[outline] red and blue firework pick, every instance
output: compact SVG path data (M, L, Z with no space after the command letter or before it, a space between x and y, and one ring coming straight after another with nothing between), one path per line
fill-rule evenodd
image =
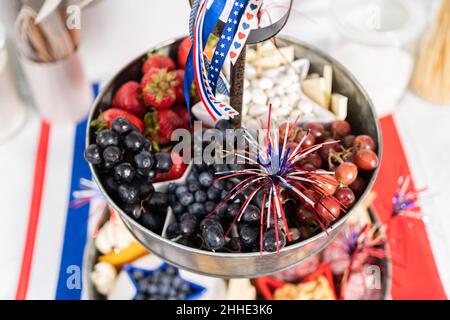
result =
M218 84L225 82L221 71L226 59L231 57L230 50L233 56L237 55L245 44L251 25L246 22L241 23L241 19L248 10L252 10L256 13L249 16L245 15L244 19L251 17L257 19L257 14L261 4L255 6L254 2L262 2L262 0L234 0L233 4L213 56L213 61L209 61L204 53L205 46L208 39L219 20L227 1L223 0L195 0L192 7L190 35L193 44L187 61L184 88L187 106L190 108L190 88L194 80L201 101L205 107L208 113L214 121L221 119L228 119L237 116L238 112L228 103L220 100L216 94ZM239 28L245 28L241 32Z
M335 143L335 141L326 142L306 148L302 148L304 142L311 133L307 133L293 150L288 145L289 130L285 130L284 137L280 137L280 128L271 129L271 106L269 106L269 113L267 122L268 126L260 132L265 137L259 140L243 127L243 137L248 143L249 148L242 150L236 149L232 151L232 156L241 163L245 161L245 168L241 170L229 170L215 173L221 177L214 180L223 180L235 177L243 179L232 188L212 212L208 214L208 218L228 202L234 200L240 195L245 193L245 200L242 204L238 213L229 227L225 235L229 234L236 222L240 221L246 209L256 194L260 191L264 192L261 208L260 235L260 247L262 255L264 230L271 228L273 222L278 252L280 248L280 234L282 230L290 242L290 234L281 197L282 191L288 191L312 212L316 221L325 232L330 225L328 221L317 212L316 207L322 196L332 196L326 193L326 185L335 181L334 172L322 170L306 171L297 166L298 162L327 144ZM287 122L287 127L296 126L298 118L293 123ZM311 196L312 191L318 198Z
M421 212L420 206L418 204L418 198L420 194L426 190L425 188L417 190L410 190L411 178L410 176L400 176L397 182L397 186L396 190L392 199L393 208L391 218L399 216L407 217L421 220L425 220L425 218Z
M341 259L347 261L348 259L348 266L342 278L341 285L341 299L344 299L345 286L347 285L351 274L357 272L362 272L364 268L367 264L380 266L382 260L386 259L387 252L386 249L386 239L384 229L376 224L369 223L363 226L361 226L352 224L348 225L341 236L330 245L333 249L341 252ZM330 263L340 263L339 258Z

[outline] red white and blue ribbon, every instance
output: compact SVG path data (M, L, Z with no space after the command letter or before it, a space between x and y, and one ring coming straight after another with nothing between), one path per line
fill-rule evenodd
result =
M214 121L225 118L229 119L238 115L238 112L228 103L224 101L216 93L216 91L222 91L224 79L221 71L224 64L230 57L230 52L233 52L232 56L238 57L245 43L250 31L255 24L257 19L257 14L263 0L234 0L233 5L229 13L223 30L213 56L212 61L208 61L204 54L205 45L225 6L226 1L222 0L196 0L194 3L191 16L191 39L193 44L187 63L185 81L184 87L187 105L190 106L190 99L189 95L192 81L195 81L199 96L208 113ZM211 4L208 10L208 3Z
M233 40L233 45L232 49L228 52L230 60L233 65L235 64L244 46L249 35L251 30L257 28L258 20L258 13L260 9L262 4L262 0L250 0L244 14L241 19L236 33Z
M245 45L239 42L233 40L236 34L242 17L247 7L248 0L235 0L232 7L228 18L226 22L213 56L211 63L211 68L208 74L208 82L211 87L212 92L215 92L217 81L225 61L229 53L230 52Z
M194 27L193 47L194 69L194 79L196 84L200 99L203 103L208 113L214 121L216 121L221 118L231 118L239 114L236 110L235 110L227 103L217 100L207 79L207 74L205 64L205 57L203 51L204 46L203 41L203 27L205 19L206 7L207 0L201 0ZM224 59L227 54L222 53Z

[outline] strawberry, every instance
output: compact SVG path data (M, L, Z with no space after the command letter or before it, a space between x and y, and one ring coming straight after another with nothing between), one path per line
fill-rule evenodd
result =
M129 81L124 84L118 89L113 98L112 103L113 107L125 110L139 117L143 117L147 109L145 105L141 100L142 93L142 89L139 83L134 81Z
M172 107L172 110L175 111L182 121L183 125L182 126L183 128L188 129L189 127L189 114L186 106L184 105L176 105Z
M174 130L178 129L183 127L183 123L182 119L178 116L176 112L170 109L162 109L157 112L159 128L158 133L158 144L166 144L171 142L171 136Z
M130 113L124 110L116 108L111 108L101 113L99 117L91 122L91 126L95 127L100 130L106 128L110 128L113 120L119 117L127 118L140 132L144 132L144 125L141 119Z
M145 102L149 105L158 109L165 109L170 107L175 102L176 96L175 90L173 84L176 74L167 71L167 69L160 69L152 68L145 74L141 81L141 85L143 89L143 94Z
M163 55L157 54L153 55L150 55L146 61L144 63L142 69L142 73L145 75L150 69L154 68L161 69L174 70L176 66L172 59Z
M184 92L184 70L175 70L170 72L175 75L175 79L172 83L173 88L174 86L176 97L176 102L178 102L182 103L185 101Z
M180 155L176 153L172 152L171 155L173 165L170 171L166 173L158 173L155 178L154 182L159 182L164 181L175 180L181 178L186 170L187 166L183 161Z
M186 65L186 63L192 44L189 37L187 38L185 38L181 43L178 50L178 65L181 69L185 69Z

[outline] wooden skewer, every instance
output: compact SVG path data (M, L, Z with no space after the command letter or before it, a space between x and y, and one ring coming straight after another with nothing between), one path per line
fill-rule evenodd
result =
M442 0L441 6L436 18L436 20L430 32L423 41L418 60L412 81L412 87L415 92L426 99L438 104L450 104L450 0Z

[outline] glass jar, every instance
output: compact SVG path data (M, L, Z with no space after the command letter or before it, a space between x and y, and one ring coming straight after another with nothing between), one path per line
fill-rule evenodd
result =
M383 115L392 111L404 94L408 86L414 66L414 58L419 36L424 27L425 21L424 9L419 1L411 0L334 0L332 4L332 13L340 38L333 48L333 56L350 70L365 89L373 101L379 115Z

